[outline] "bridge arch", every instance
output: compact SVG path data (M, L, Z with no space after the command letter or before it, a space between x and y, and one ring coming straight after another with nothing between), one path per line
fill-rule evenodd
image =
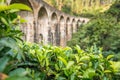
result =
M67 17L66 22L66 38L68 42L70 40L72 35L71 34L71 24L70 17Z
M65 32L66 34L65 29L65 19L63 15L61 15L60 18L60 24L59 22L60 26L60 46L65 46L65 41L66 36Z
M48 32L49 30L48 29L49 25L48 27L49 23L48 25L49 22L48 13L45 7L43 6L42 6L39 11L38 16L38 22L37 31L36 31L38 36L36 37L41 38L39 36L40 34L44 34L43 39L43 43L46 44L48 43ZM37 42L41 41L41 39L38 39Z
M51 20L55 23L58 21L58 17L56 12L53 12L51 16Z
M58 16L56 12L53 12L51 15L51 22L52 36L53 39L52 40L52 45L60 45L59 40L60 42L60 29L58 25Z
M65 21L65 19L63 15L61 15L60 18L60 23L64 23Z
M42 6L39 11L38 16L40 20L44 20L42 19L47 20L46 18L48 18L48 14L47 9L43 6Z
M34 16L33 11L29 12L31 11L20 11L18 14L28 22L22 24L20 27L22 31L24 34L23 39L27 41L34 42ZM16 3L20 3L24 4L28 6L33 10L33 8L30 2L28 1L30 0L7 0L7 3L10 4ZM23 16L23 14L24 14L24 15Z
M76 32L76 21L74 17L72 20L72 29L71 27L72 34Z
M77 32L79 28L81 26L81 22L80 19L78 19L77 24Z

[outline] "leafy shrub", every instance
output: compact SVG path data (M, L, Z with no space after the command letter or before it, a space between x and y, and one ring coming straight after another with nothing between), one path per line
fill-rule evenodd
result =
M8 73L9 72L17 67L16 63L18 63L22 59L24 58L22 52L22 50L21 50L19 45L22 43L21 38L20 38L23 33L18 29L20 27L18 27L20 23L21 22L25 21L19 18L21 17L18 15L17 14L18 11L22 9L23 10L27 10L31 11L31 10L28 6L21 4L12 4L8 6L9 5L6 5L4 1L6 0L1 0L0 3L0 72L4 73ZM0 78L1 80L1 75Z
M113 75L118 74L119 72L120 67L117 65L120 65L120 63L112 61L113 55L110 55L106 57L103 57L102 52L101 50L96 51L92 48L87 50L87 52L79 48L81 47L78 46L74 47L74 52L70 47L62 48L54 46L44 46L33 43L24 43L21 48L23 52L24 60L22 59L18 62L15 64L16 66L16 68L14 68L8 72L7 73L9 76L8 80L14 79L16 80L16 76L17 77L21 79L21 76L26 78L26 80L36 79L49 80L59 80L63 79L68 80L86 80L86 79L91 80L112 79L113 79ZM15 63L11 63L11 66L14 66L14 64ZM8 67L8 65L5 66ZM19 73L21 74L18 74Z
M115 2L114 5L110 6L112 7L106 12L108 13L115 17L116 17L116 18L119 23L120 19L120 9L119 11L120 7L120 1L119 0Z

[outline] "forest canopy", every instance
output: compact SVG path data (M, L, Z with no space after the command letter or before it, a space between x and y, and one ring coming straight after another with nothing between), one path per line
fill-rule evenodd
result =
M78 46L78 44L83 48L85 49L86 48L91 46L95 44L96 45L103 48L104 51L111 51L115 53L120 53L120 34L119 36L120 32L120 1L116 1L110 8L110 9L105 12L94 17L94 19L91 19L91 21L85 25L79 28L79 31L77 33L73 34L73 36L72 40L68 42L69 46L72 46L77 44Z
M108 9L109 9L110 5L116 0L43 0L45 1L52 6L66 13L68 13L72 15L77 15L86 16L90 17L88 16L93 16L99 13L100 12L102 12Z

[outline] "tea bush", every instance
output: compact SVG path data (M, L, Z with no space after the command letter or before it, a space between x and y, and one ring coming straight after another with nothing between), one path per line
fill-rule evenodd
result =
M2 64L4 67L2 73L5 73L10 76L6 79L9 80L15 80L19 78L20 79L23 77L27 78L24 80L104 80L108 79L113 80L114 78L113 74L114 75L119 74L120 66L119 68L120 62L116 62L112 61L113 55L110 55L106 57L103 57L102 52L103 51L99 50L98 49L97 54L93 48L89 49L87 52L81 49L80 48L79 46L75 46L74 48L74 52L70 47L63 48L54 46L45 46L33 43L26 43L26 42L21 45L21 50L23 54L24 59L22 58L19 60L18 60L14 58L9 62L7 62L6 61L7 65ZM2 63L6 62L2 60L3 57L1 57ZM6 57L5 55L4 57Z

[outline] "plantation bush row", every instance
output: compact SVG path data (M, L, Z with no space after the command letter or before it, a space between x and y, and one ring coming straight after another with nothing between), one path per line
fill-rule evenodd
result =
M9 77L5 80L19 80L24 78L24 80L113 80L113 79L117 80L118 79L114 77L117 75L119 75L120 71L120 66L119 68L120 62L116 62L112 61L113 55L110 55L106 57L103 57L101 50L97 50L97 54L93 47L88 51L90 52L86 52L82 50L81 50L79 46L75 46L73 51L70 47L62 48L54 46L41 46L37 44L29 43L22 43L17 49L15 46L13 47L10 45L3 46L3 48L0 52L4 52L1 57L0 60L0 71L5 74L9 75ZM6 47L10 48L10 50L4 50L7 49ZM7 41L2 44L6 43L7 44L8 44ZM11 44L13 43L8 43Z
M119 80L118 75L119 77L120 71L120 62L118 62L112 61L113 55L108 55L110 56L104 57L102 54L101 48L99 49L98 49L94 46L89 49L87 49L87 51L82 50L79 46L74 46L73 50L69 47L64 48L53 46L45 46L38 44L34 43L30 43L22 41L20 37L23 33L18 29L20 22L24 22L24 20L20 18L21 17L16 14L19 10L27 10L31 11L31 9L25 5L21 4L13 4L8 6L4 4L5 3L1 1L0 8L0 80Z

